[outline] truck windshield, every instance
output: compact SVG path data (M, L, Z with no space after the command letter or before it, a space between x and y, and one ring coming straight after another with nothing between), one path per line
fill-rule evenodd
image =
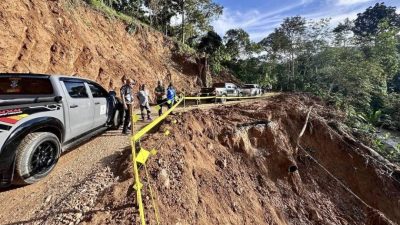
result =
M0 95L50 95L54 93L53 88L51 83L49 79L47 78L20 77L0 77Z

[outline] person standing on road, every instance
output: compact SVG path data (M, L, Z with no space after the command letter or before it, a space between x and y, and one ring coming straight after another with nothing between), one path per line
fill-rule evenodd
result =
M174 104L175 101L176 91L173 86L172 83L170 83L167 90L167 99L168 109L171 109Z
M161 81L158 81L158 84L156 88L155 89L156 100L157 104L160 108L158 114L159 112L159 116L163 115L162 114L162 108L165 102L165 88L163 86Z
M147 90L146 91L145 86L143 83L140 87L140 89L137 95L139 102L141 113L142 120L146 119L145 118L144 112L142 111L146 110L147 112L147 119L150 120L151 120L151 114L149 102L149 94Z
M133 86L135 85L135 81L134 81L131 79L127 79L125 83L121 88L120 90L121 94L121 97L124 109L124 121L122 133L124 134L128 134L128 127L130 123L131 118L131 114L133 103Z

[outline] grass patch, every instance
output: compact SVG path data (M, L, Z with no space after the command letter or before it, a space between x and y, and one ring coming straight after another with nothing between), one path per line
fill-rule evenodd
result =
M96 9L104 13L109 17L119 19L128 24L137 23L136 19L133 18L125 14L118 12L112 8L108 6L101 0L86 0L87 3Z

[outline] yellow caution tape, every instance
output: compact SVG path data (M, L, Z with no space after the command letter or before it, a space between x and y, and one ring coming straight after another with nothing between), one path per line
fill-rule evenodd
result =
M136 160L136 155L135 144L136 143L131 140L132 152L133 171L134 172L135 182L134 188L136 191L136 195L137 203L139 207L139 212L141 224L144 225L146 224L145 221L144 207L142 199L141 190L141 189L143 185L141 184L139 175L138 168Z
M252 99L266 97L268 96L250 96L238 97L240 96L235 97L229 96L230 97L226 96L209 96L207 97L184 97L186 101L187 100L193 100L210 99Z
M150 123L142 129L132 137L132 141L135 143L143 136L153 128L166 118L171 112L175 110L175 109L183 100L183 98L181 98L177 103L162 115L154 120L154 121Z
M140 179L137 162L136 159L136 141L131 140L130 139L132 155L133 171L136 185L135 183L134 187L136 191L136 198L139 209L139 213L141 224L144 225L146 224L145 220L144 207L142 199L141 189L143 185L141 184ZM135 118L133 115L132 120L132 127L135 122ZM132 109L131 112L132 114Z
M174 111L177 106L181 104L184 99L189 100L212 99L252 99L266 97L266 96L237 97L224 97L210 96L208 97L181 97L174 106L162 115L146 126L137 133L131 138L132 153L133 169L135 179L135 183L134 187L136 191L137 195L137 201L139 208L139 212L141 224L144 225L146 224L145 219L144 209L141 192L143 185L140 181L138 167L137 163L141 163L145 168L148 182L150 182L148 172L145 164L148 159L150 155L156 155L158 150L154 149L150 151L143 149L140 150L137 156L136 155L135 145L140 139L142 137L153 128L165 119L170 113ZM150 184L150 192L153 204L154 211L158 225L160 223L158 215L158 210L156 205L155 198ZM133 124L139 120L139 117L136 113L132 118ZM163 135L167 136L170 134L170 130L166 130ZM172 101L168 99L168 104L172 104ZM178 123L175 119L172 123ZM156 108L160 107L159 104Z
M222 96L220 97L214 97L217 99L253 99L266 97L268 96L255 96L239 97L228 97Z
M145 164L148 159L150 155L150 152L142 148L141 149L138 154L136 160L139 163L143 165Z
M137 186L139 186L139 190L141 190L143 188L143 184L141 183L137 183L132 187L137 191L138 191L138 187ZM139 184L140 185L138 185L138 184Z
M216 96L210 96L208 97L185 97L186 100L194 100L209 99L215 99Z

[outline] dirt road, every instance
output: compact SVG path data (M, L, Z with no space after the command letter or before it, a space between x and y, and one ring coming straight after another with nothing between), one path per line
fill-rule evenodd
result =
M42 181L36 184L24 187L1 190L0 197L1 206L0 219L0 224L53 224L60 222L64 224L68 224L76 222L82 214L79 212L89 210L96 199L97 194L112 184L116 178L113 174L113 169L116 161L123 150L129 146L129 140L127 136L122 136L119 131L110 131L64 154L53 172Z
M1 205L0 220L0 224L78 224L83 214L94 213L92 209L99 194L112 185L119 181L115 171L119 165L127 156L122 155L124 150L129 147L129 138L120 134L120 131L110 131L100 136L93 139L77 148L65 153L60 159L58 164L52 173L42 181L36 184L23 187L0 190L0 199ZM220 104L207 104L177 109L178 112L198 108L211 108L220 106ZM146 124L140 121L135 128L137 130ZM224 104L236 104L238 101L230 101ZM132 208L132 206L125 206Z

